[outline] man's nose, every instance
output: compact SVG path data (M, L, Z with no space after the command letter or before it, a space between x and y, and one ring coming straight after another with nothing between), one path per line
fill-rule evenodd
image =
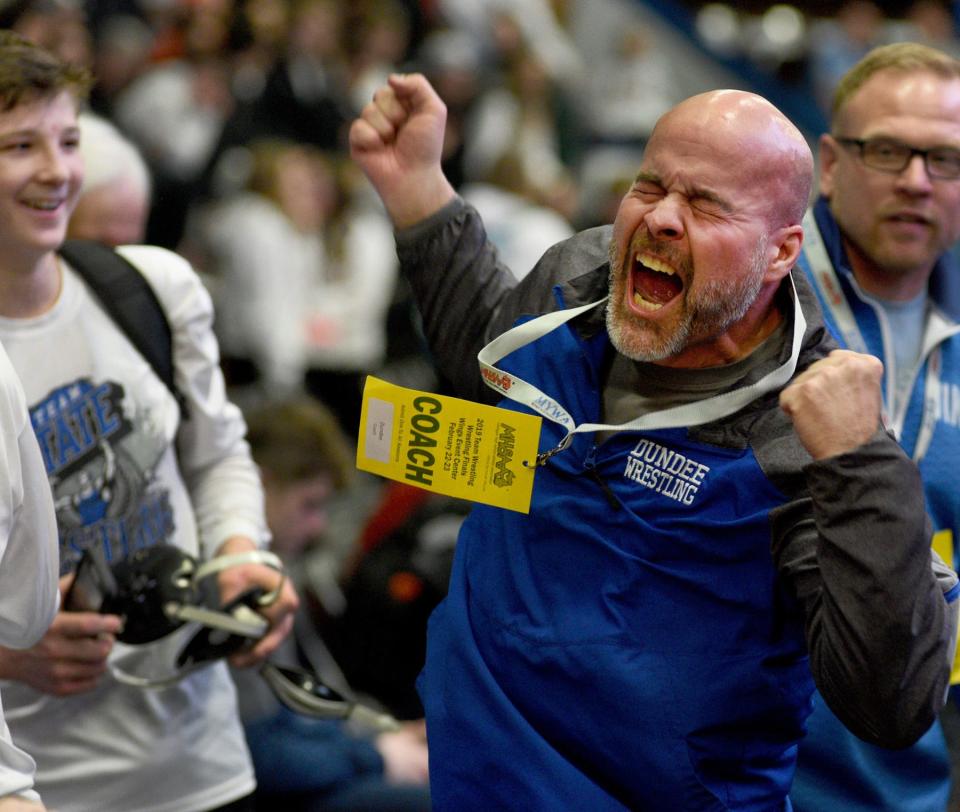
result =
M897 186L906 190L914 192L928 192L932 187L932 181L926 166L925 157L919 154L913 154L906 166L897 177Z
M652 236L661 239L678 239L685 233L681 204L668 195L658 201L654 207L647 213L645 220Z
M48 182L59 183L65 181L69 175L67 164L65 157L60 149L55 146L42 150L41 165L38 174L43 181Z

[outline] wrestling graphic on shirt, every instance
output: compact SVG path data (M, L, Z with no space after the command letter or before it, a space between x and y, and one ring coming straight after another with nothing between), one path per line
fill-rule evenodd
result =
M161 429L146 411L130 415L126 413L123 386L111 381L95 383L83 378L54 390L30 409L31 421L41 449L54 497L60 540L61 576L73 571L85 548L99 543L108 561L122 559L132 551L168 540L173 535L174 525L168 490L159 486L154 472L168 444Z

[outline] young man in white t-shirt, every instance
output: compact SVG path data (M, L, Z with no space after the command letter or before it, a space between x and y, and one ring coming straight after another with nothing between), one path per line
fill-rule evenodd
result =
M59 525L61 590L68 588L82 552L93 545L111 562L157 544L173 545L198 560L261 549L267 541L261 486L244 437L245 425L237 408L225 398L209 297L188 263L174 253L144 245L119 250L142 273L158 297L172 331L175 383L186 404L184 409L74 271L58 254L83 178L76 113L90 83L87 76L17 36L0 36L0 338L21 378L52 491ZM222 660L164 688L149 691L117 680L120 672L149 678L170 673L183 640L170 636L145 646L128 646L116 641L122 619L115 615L60 611L40 644L24 652L0 649L3 700L13 737L37 760L37 787L47 804L61 812L96 809L153 812L199 812L252 809L254 778L226 663ZM235 665L253 665L271 652L288 632L297 600L292 588L283 583L273 603L261 610L271 626L254 647L232 656ZM280 575L256 561L220 573L220 597L225 601L253 587L276 592Z

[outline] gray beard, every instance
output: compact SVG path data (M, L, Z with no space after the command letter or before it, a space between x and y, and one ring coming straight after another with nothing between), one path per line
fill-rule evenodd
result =
M658 325L634 319L624 304L626 281L622 265L616 256L613 242L610 247L610 295L606 310L606 326L612 344L619 353L634 361L651 362L663 360L679 354L695 340L703 340L722 334L732 325L741 320L754 302L762 286L768 240L764 234L757 243L746 275L736 278L715 280L699 290L695 298L686 292L679 294L686 296L680 320L670 334L662 334Z

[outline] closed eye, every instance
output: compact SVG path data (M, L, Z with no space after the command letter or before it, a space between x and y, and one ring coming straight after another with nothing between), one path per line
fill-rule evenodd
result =
M666 191L657 184L647 181L642 181L635 184L633 191L635 195L645 200L650 200L663 197Z
M712 197L696 197L691 200L691 207L696 211L700 213L712 216L721 216L728 213L728 207L720 201Z

